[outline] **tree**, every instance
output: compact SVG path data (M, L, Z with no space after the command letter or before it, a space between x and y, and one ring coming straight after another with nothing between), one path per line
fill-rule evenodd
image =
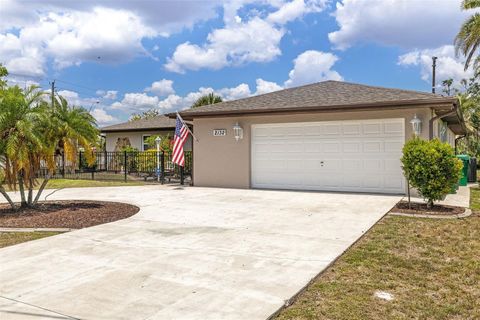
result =
M421 196L427 200L427 207L432 209L434 201L441 200L445 195L449 193L455 183L457 183L460 177L462 166L462 162L455 157L453 149L448 143L442 143L439 139L429 140L424 140L416 137L407 142L403 148L403 155L401 159L403 171L405 176L411 185L416 188Z
M6 192L4 187L5 183L11 188L18 189L21 199L21 207L34 206L37 202L48 181L48 175L44 180L34 200L32 191L37 184L37 178L41 163L45 163L52 174L55 170L54 154L64 153L68 160L75 162L77 149L81 147L89 151L97 140L98 134L94 118L90 115L86 109L79 107L70 107L65 99L61 98L55 99L53 106L47 103L44 98L45 93L36 86L31 86L23 90L19 86L8 87L5 82L0 76L0 140L0 193L5 197L12 207L16 207ZM86 152L87 161L92 161L94 155L90 152ZM7 74L0 69L0 74Z
M203 106L208 105L219 103L223 101L223 99L218 95L213 94L215 93L210 93L206 95L204 95L202 96L195 101L191 107L191 108L195 108Z
M463 79L460 81L461 85L461 89L453 88L451 89L458 99L460 110L463 116L467 130L466 136L458 141L458 150L462 153L466 153L476 157L479 153L479 149L480 143L479 139L480 129L480 84L476 78L469 79ZM450 79L449 78L448 82L444 81L444 83L448 83Z
M463 23L460 30L455 39L454 43L457 56L460 53L466 57L464 68L467 70L471 63L479 47L480 43L480 13L475 13ZM462 5L462 10L468 10L480 8L480 0L463 0ZM474 60L475 62L475 69L478 69L479 60L477 56Z
M94 164L94 152L89 152L98 142L99 132L96 126L96 120L85 108L76 106L69 106L67 100L60 96L54 100L53 107L46 108L46 115L45 120L39 129L46 144L49 158L53 158L54 154L62 154L65 160L75 164L77 160L77 155L81 148L86 151L84 154L88 165ZM42 192L48 182L50 174L43 181L35 200L34 205L38 200L39 196ZM55 169L53 164L51 167L52 171Z
M151 109L140 113L133 113L129 119L129 121L135 121L143 119L148 119L156 117L162 114L160 112L158 109Z
M3 179L1 183L6 182L10 187L15 189L18 187L21 198L21 207L27 206L32 196L30 191L27 199L25 195L25 185L29 191L33 189L35 180L35 174L39 168L41 159L48 151L44 140L39 130L45 110L45 102L42 100L43 92L36 87L32 86L24 90L16 86L14 87L4 87L0 95L0 149L1 161L3 164L2 172ZM2 188L2 193L7 199L9 203L13 206L10 198L5 195L3 185Z
M153 135L147 138L146 141L149 147L149 151L151 149L156 150L156 138L159 137L161 138L160 148L163 152L167 153L171 153L173 148L172 143L172 138L170 134L165 134L167 135Z
M450 78L442 81L443 91L447 96L451 96L452 92L453 79Z

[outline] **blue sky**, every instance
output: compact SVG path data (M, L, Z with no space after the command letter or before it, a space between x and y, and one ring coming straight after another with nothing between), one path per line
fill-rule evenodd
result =
M213 91L227 99L235 99L323 80L340 80L381 86L430 91L431 56L438 56L438 80L452 78L458 81L473 74L470 70L463 71L462 59L454 55L453 39L462 22L471 13L460 11L460 0L304 0L164 1L138 0L62 2L46 0L40 5L36 1L0 0L0 60L11 72L10 83L23 86L32 82L48 89L50 81L56 80L56 90L72 103L90 107L100 126L126 121L132 113L156 108L165 113L186 108L200 95Z

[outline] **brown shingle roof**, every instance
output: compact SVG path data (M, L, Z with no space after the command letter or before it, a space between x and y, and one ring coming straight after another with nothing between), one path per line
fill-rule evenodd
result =
M404 105L432 103L453 103L454 99L424 92L379 87L336 81L325 81L308 85L283 90L257 96L214 104L182 111L181 115L188 119L198 116L268 112L310 110L330 110L349 109L355 107L398 105Z
M147 130L170 129L175 128L175 119L171 119L163 115L162 115L151 118L136 120L109 126L101 128L101 132L129 131Z

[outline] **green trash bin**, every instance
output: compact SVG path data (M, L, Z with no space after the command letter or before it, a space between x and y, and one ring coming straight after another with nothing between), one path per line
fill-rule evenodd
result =
M461 160L463 163L462 173L459 181L459 185L462 186L467 186L468 180L468 169L470 158L468 155L457 155L457 158Z

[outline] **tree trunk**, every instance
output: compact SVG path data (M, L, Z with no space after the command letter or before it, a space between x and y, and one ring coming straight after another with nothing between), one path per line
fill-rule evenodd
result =
M48 182L50 178L48 174L44 179L39 189L33 202L33 206L35 206L37 203L42 193Z
M433 200L429 199L427 202L427 207L428 209L432 209L434 204Z
M15 211L16 207L14 203L11 199L7 192L6 191L3 186L0 185L0 192L3 196L8 202L12 208L13 210L14 208Z
M33 181L30 177L28 184L28 201L27 199L28 206L32 206L33 192Z
M27 207L27 202L26 202L24 186L23 173L20 173L19 176L18 180L19 190L21 198L21 207Z

